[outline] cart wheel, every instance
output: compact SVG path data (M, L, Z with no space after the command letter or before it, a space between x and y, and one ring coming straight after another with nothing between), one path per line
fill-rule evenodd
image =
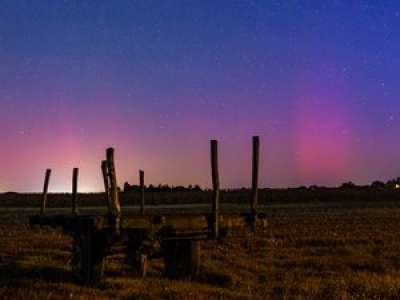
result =
M100 282L104 275L104 258L105 246L103 241L100 236L96 236L91 233L83 233L80 235L75 237L73 242L72 253L72 257L71 261L72 269L78 281L83 284L94 284Z
M180 240L182 241L165 241L163 244L164 249L165 271L167 277L172 278L193 279L197 277L199 273L200 265L200 241Z

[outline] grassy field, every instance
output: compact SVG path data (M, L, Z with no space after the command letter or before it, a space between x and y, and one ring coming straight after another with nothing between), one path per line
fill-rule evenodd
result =
M268 208L269 228L255 236L242 232L220 243L212 241L203 243L201 276L194 282L163 279L163 260L151 261L148 277L142 281L124 262L124 257L117 255L107 258L106 270L107 280L98 287L81 287L74 282L69 265L70 255L70 239L56 230L44 229L31 230L27 224L27 215L20 213L4 212L0 214L0 299L107 299L111 298L132 299L400 299L400 202L371 201L367 204L361 203L346 206L342 201L338 204L315 207L306 203L292 205L287 208Z
M282 189L259 189L259 202L262 204L303 203L313 203L317 202L328 203L347 203L351 202L376 203L400 202L400 190L396 190L388 188L357 187L344 189L336 188L324 188L308 189L304 188ZM145 202L150 205L165 204L206 203L211 203L211 191L201 191L185 190L187 191L159 192L145 191ZM0 207L40 207L41 193L0 193ZM227 203L247 203L251 194L250 190L243 189L241 190L221 190L221 201ZM78 197L79 206L97 206L101 205L105 206L105 193L91 193L89 194L79 194ZM48 207L71 207L71 194L65 193L54 194L50 193L48 197ZM122 206L129 205L136 205L140 203L140 192L121 192L120 197Z

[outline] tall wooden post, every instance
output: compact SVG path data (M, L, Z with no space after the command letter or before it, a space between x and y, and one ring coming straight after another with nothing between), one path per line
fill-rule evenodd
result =
M145 203L144 194L144 171L140 170L139 169L140 185L140 213L142 217L144 214L144 207Z
M259 167L259 159L260 141L258 136L253 136L252 145L253 149L252 154L252 193L250 207L251 205L251 212L255 217L257 213L258 203L258 189Z
M112 217L116 220L120 219L121 211L119 197L119 193L117 184L115 167L114 156L114 149L112 148L108 148L106 154L107 152L108 173L110 188L111 207Z
M78 168L74 168L73 170L72 187L72 212L73 214L77 214L78 210L77 199L78 181L78 176L79 170Z
M42 197L41 202L41 215L44 215L46 212L47 201L48 189L49 182L51 173L51 169L47 169L45 175L45 179L44 184Z
M220 184L219 180L218 159L218 140L211 140L211 158L212 180L213 189L212 200L212 204L213 222L214 220L213 229L213 233L215 238L219 238L220 218Z
M103 160L101 166L103 176L106 199L105 198L108 209L109 215L112 216L112 207L111 202L110 187L108 173L108 164L107 160Z

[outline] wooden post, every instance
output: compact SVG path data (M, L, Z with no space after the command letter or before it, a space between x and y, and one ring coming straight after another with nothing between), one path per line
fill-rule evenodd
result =
M250 203L251 208L251 212L255 217L257 213L258 203L258 189L259 167L259 156L260 144L259 137L257 136L253 136L252 144L253 148L252 155L252 188L251 205Z
M78 210L77 199L78 181L78 176L79 170L78 168L74 168L73 170L72 189L72 212L73 214L77 214Z
M111 195L110 197L110 187L108 173L108 165L107 160L103 160L101 166L103 177L105 190L106 198L106 202L108 209L109 215L112 216Z
M140 170L139 169L140 185L140 201L141 199L140 206L140 213L142 217L144 214L144 207L145 203L144 194L144 171Z
M114 158L114 149L112 148L108 148L107 151L108 174L110 185L110 193L111 205L112 217L116 220L118 220L121 214L121 210L120 205L118 188L117 184L115 167Z
M215 238L219 238L220 218L220 192L219 188L220 188L218 165L218 140L211 140L211 158L212 180L213 189L212 200L212 204L213 222L214 220L213 229L213 233Z
M41 202L41 215L44 215L46 212L47 201L48 189L49 182L51 173L51 169L47 169L45 175L45 179L44 184L42 197Z

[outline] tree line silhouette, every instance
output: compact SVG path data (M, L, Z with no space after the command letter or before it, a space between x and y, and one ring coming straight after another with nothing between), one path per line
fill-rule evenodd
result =
M145 186L145 190L151 192L177 192L182 191L180 192L187 191L198 191L200 192L205 190L198 185L188 185L187 187L179 185L177 186L165 184L154 185L150 184L151 185ZM127 182L125 182L123 190L125 192L139 192L140 190L140 186L138 185L131 185Z
M153 185L152 184L145 186L145 190L151 192L184 192L193 191L191 192L211 191L207 188L203 188L198 185L192 185L184 186L180 185L176 186L172 185L164 184ZM368 185L358 185L350 181L342 183L338 188L340 189L363 188L376 188L381 189L385 188L392 189L400 189L400 176L389 180L385 182L377 180ZM123 187L123 192L140 192L140 185L132 185L127 182L126 181ZM320 189L324 189L329 187L315 185L307 186L301 186L293 189L313 190ZM241 187L242 188L230 189L228 190L244 190L242 191L249 190L249 188Z

